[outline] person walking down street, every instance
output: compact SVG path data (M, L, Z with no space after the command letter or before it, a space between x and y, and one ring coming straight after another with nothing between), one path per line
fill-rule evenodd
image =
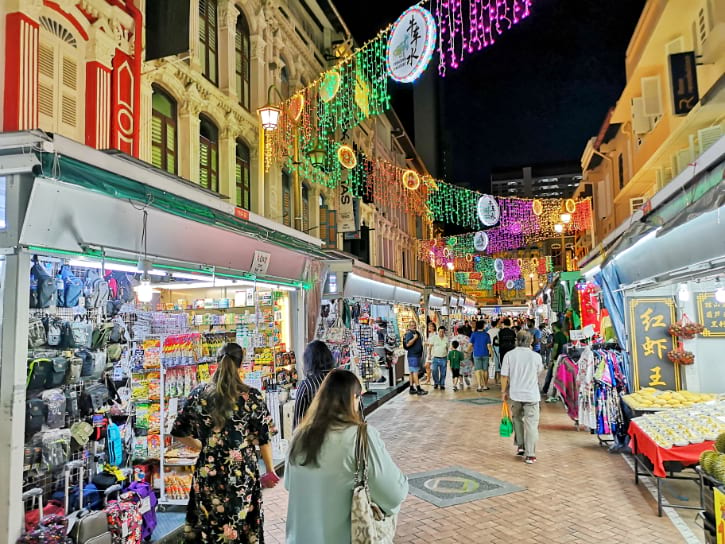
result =
M431 346L432 370L434 385L434 389L445 390L448 349L448 340L446 337L446 328L441 325L438 329L437 334L430 337L429 342Z
M495 383L498 384L499 380L501 363L498 343L499 323L499 319L491 320L491 327L486 331L489 335L491 340L491 350L490 371L495 377Z
M187 510L184 536L187 542L201 543L234 542L246 544L264 544L262 501L262 486L273 487L279 480L274 471L270 438L275 432L273 422L261 393L243 383L239 372L244 356L243 348L235 343L228 343L218 352L218 367L210 382L202 383L193 389L175 420L171 434L187 447L200 451L196 464ZM260 479L257 449L258 445L267 473Z
M461 363L463 359L463 355L459 349L459 343L456 339L451 342L451 348L448 353L447 359L451 369L453 384L453 391L456 392L459 388L463 389L460 370L461 368Z
M328 372L332 370L335 365L333 356L325 342L318 340L314 340L307 345L303 354L304 374L305 378L298 384L295 405L295 409L293 421L293 427L299 425L312 402L324 379Z
M484 321L476 321L476 328L471 337L471 343L473 346L474 378L476 383L478 392L489 390L488 384L489 378L489 366L491 350L491 344L490 335L483 330L484 326Z
M423 384L426 385L431 385L432 367L432 345L431 340L437 336L436 325L433 321L427 323L427 332L425 348L426 348L426 357L424 365L426 378Z
M539 326L541 337L541 351L542 359L545 369L548 365L550 352L552 347L552 336L548 328L547 324L543 323Z
M542 392L547 396L546 403L553 403L558 401L557 397L553 394L552 385L552 380L555 375L559 356L565 353L565 347L568 342L568 338L564 332L562 325L558 322L554 322L552 326L554 332L552 340L551 359L547 372Z
M534 319L529 319L527 323L528 327L528 331L532 338L532 348L536 353L541 353L541 332L536 326Z
M417 323L412 319L408 325L408 329L404 337L403 342L404 349L407 351L407 358L409 370L409 379L410 383L409 394L425 395L429 393L422 389L419 383L419 374L421 367L421 362L423 358L423 342L420 334L417 329Z
M533 464L536 460L536 446L538 439L538 429L540 409L539 377L543 370L541 355L531 349L533 337L526 331L520 331L516 337L516 348L505 355L502 364L502 398L503 402L511 401L512 415L517 450L515 454L524 456L526 464Z
M288 492L288 508L286 526L286 544L348 543L352 542L351 527L351 508L356 467L355 452L357 435L360 428L367 432L368 444L367 471L370 499L388 515L397 514L408 492L407 478L396 465L387 450L376 428L364 424L360 416L358 398L361 394L361 386L357 377L347 370L335 369L328 374L306 416L293 435L286 463L284 484Z
M511 328L511 320L508 318L504 318L501 323L501 328L497 337L501 366L505 355L516 347L516 331ZM497 372L496 383L499 383L500 377Z
M470 338L462 334L455 337L459 344L458 350L462 353L462 359L460 368L461 378L461 389L463 388L464 382L466 387L470 389L473 370L472 352L473 347L470 341Z

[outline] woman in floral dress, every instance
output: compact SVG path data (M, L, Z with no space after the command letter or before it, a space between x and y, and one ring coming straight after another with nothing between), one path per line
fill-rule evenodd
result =
M185 535L188 542L215 543L264 544L261 481L259 473L257 449L258 445L268 474L263 479L267 485L275 485L278 479L274 473L270 437L276 431L261 393L243 383L239 375L239 370L243 357L243 350L238 344L228 343L220 351L218 357L219 364L211 382L201 384L192 391L175 421L171 434L188 447L201 450L196 465L186 516Z

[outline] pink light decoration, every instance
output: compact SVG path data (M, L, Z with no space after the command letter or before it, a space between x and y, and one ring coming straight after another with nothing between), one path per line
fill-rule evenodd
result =
M435 0L434 13L438 27L439 76L446 76L446 68L457 69L467 53L471 54L495 43L495 38L529 16L531 8L531 0ZM463 2L467 3L467 10L463 6Z

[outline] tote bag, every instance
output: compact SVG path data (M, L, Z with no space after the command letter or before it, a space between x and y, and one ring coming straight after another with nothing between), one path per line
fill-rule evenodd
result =
M351 512L351 544L393 544L397 521L397 515L388 516L371 500L368 485L367 463L368 443L366 424L362 423L358 428L356 443L356 469Z

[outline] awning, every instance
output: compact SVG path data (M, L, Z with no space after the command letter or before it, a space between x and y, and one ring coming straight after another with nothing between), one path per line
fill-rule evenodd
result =
M410 289L384 282L373 280L354 273L348 273L345 281L344 294L345 298L359 298L389 303L416 306L420 306L420 292Z
M429 309L438 309L442 308L445 304L445 298L441 296L430 294L428 298L427 305Z

